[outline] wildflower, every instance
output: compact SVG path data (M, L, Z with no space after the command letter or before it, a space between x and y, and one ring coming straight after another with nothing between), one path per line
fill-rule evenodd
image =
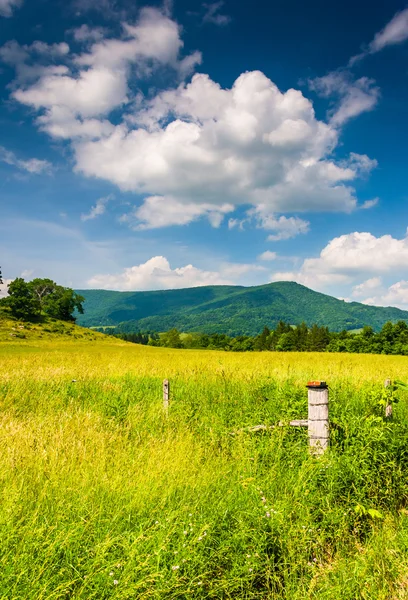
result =
M119 581L115 579L113 582L114 585L118 585Z
M176 565L171 567L173 571L175 571L179 569L179 565Z
M156 519L155 524L159 524L159 520L158 522Z
M200 582L197 582L197 586L201 586L202 585L202 581L198 581Z
M264 497L262 497L261 500L264 505L266 502L266 498Z
M111 572L108 574L112 577L114 574L115 573Z
M198 537L198 541L200 541L204 538L201 536L200 536Z
M249 572L253 572L253 568L249 568Z
M187 535L188 533L185 529L183 532L184 535Z
M267 512L266 515L267 518L270 518L271 515L270 512Z
M246 557L249 558L252 556L248 554L247 553Z
M204 530L203 536L206 536L207 534L206 530L205 532Z

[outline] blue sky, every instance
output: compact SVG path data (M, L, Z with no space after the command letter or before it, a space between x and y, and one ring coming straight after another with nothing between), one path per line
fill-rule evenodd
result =
M408 7L402 2L345 1L336 5L318 0L291 3L231 0L204 3L194 0L157 1L147 4L124 0L0 0L0 261L6 281L18 276L52 278L67 286L130 290L176 288L225 283L251 285L292 279L320 291L346 299L408 308L408 189L407 185L408 89Z

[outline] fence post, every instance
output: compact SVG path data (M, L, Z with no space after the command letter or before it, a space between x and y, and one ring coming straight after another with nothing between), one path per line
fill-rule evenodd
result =
M169 380L165 379L163 382L163 408L166 414L168 413L169 406L170 400L170 385Z
M387 404L385 408L385 415L387 419L391 418L393 413L393 409L391 401L389 404L387 401ZM385 388L386 388L390 387L392 383L391 380L392 379L386 379L384 383Z
M308 431L309 447L312 453L316 455L322 455L329 446L329 395L327 383L323 381L312 381L307 383L308 393Z

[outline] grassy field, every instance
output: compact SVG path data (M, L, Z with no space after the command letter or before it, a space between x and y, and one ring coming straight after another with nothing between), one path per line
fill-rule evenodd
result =
M222 352L173 350L137 346L97 335L40 339L39 333L23 340L5 335L0 345L1 376L0 389L0 596L1 600L96 599L271 599L394 600L408 598L408 399L402 392L391 423L383 419L384 382L385 378L408 380L408 358L368 355L255 353L233 354ZM307 417L306 382L311 378L325 378L330 385L330 405L333 435L331 450L320 459L308 455L306 431L283 427L264 434L230 433L246 426ZM172 401L168 418L162 413L162 379L170 378Z

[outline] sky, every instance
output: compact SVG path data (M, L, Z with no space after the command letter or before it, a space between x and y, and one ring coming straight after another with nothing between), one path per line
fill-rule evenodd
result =
M16 277L48 277L76 289L97 288L123 290L171 289L214 284L258 285L287 279L346 300L408 309L408 6L400 1L345 0L340 4L320 0L300 1L232 0L201 2L197 0L153 0L149 3L126 0L0 0L0 261L4 282L0 294L5 294L7 282Z

